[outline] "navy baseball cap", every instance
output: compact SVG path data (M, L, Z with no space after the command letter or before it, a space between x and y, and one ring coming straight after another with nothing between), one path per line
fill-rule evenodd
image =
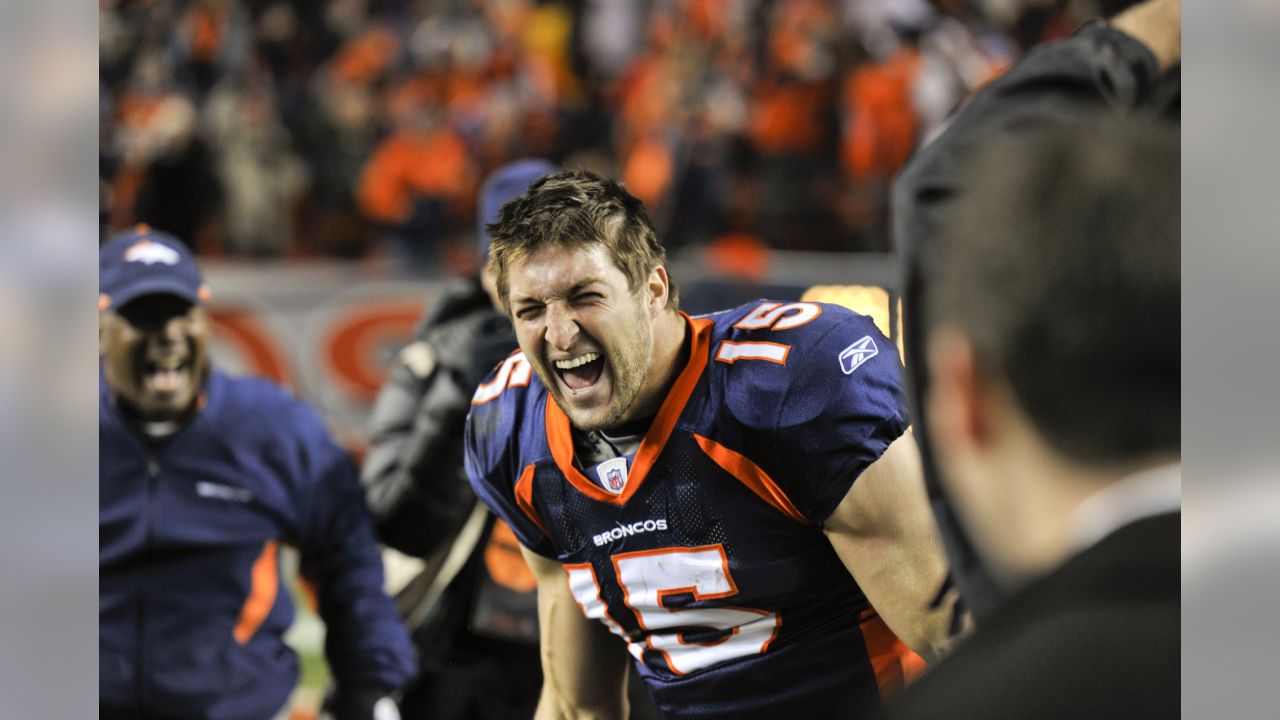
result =
M206 301L210 294L191 251L173 236L153 229L146 225L138 225L132 230L115 236L100 249L99 266L99 309L118 308L143 295L164 293L177 296L196 304Z
M486 226L498 222L502 206L512 199L524 193L533 182L548 174L556 171L557 167L548 160L536 158L526 158L509 163L496 169L484 181L479 194L477 223L478 251L480 258L486 257L491 239L487 231Z

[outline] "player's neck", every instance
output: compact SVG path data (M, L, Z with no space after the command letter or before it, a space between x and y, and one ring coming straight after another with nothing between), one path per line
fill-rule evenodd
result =
M634 419L652 417L658 412L675 381L688 364L691 333L685 317L678 312L664 309L662 315L654 322L653 341L653 355L650 378L646 382L647 386L636 400L644 399L634 405L618 425L629 424Z
M691 336L689 325L684 316L675 311L665 311L655 325L654 344L654 367L663 369L660 386L659 406L689 361L689 341Z
M148 443L158 443L167 439L189 424L196 414L198 403L193 402L191 407L176 417L156 418L147 418L128 408L125 403L119 404L122 416L128 426Z

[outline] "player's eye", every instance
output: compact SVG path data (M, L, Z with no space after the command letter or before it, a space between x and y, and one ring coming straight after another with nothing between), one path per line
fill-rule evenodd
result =
M516 318L523 321L531 321L536 319L541 313L542 308L538 306L525 306L518 309L515 314Z
M592 291L576 294L573 299L575 303L587 303L596 301L602 297L600 293Z

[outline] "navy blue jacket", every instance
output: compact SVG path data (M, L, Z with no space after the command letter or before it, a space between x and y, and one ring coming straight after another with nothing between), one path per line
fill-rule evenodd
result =
M281 637L293 620L293 606L278 565L279 546L286 543L299 548L302 574L313 584L326 628L326 655L339 687L398 688L415 673L413 649L383 589L383 570L353 461L332 439L315 411L266 380L232 378L214 371L206 385L201 411L184 429L152 448L123 421L100 376L99 404L100 500L100 704L104 716L262 719L271 717L286 701L298 678L297 659Z

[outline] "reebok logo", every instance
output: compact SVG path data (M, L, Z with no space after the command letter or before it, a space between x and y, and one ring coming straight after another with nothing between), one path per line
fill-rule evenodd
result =
M851 374L864 363L878 354L878 349L872 337L868 335L863 337L844 349L838 357L843 373L847 375Z
M629 536L657 531L664 531L668 530L667 519L652 519L625 524L620 523L614 528L593 536L593 543L598 547Z
M144 239L132 245L125 251L124 258L125 262L141 262L148 265L158 264L171 265L177 265L181 258L177 251L160 243Z

